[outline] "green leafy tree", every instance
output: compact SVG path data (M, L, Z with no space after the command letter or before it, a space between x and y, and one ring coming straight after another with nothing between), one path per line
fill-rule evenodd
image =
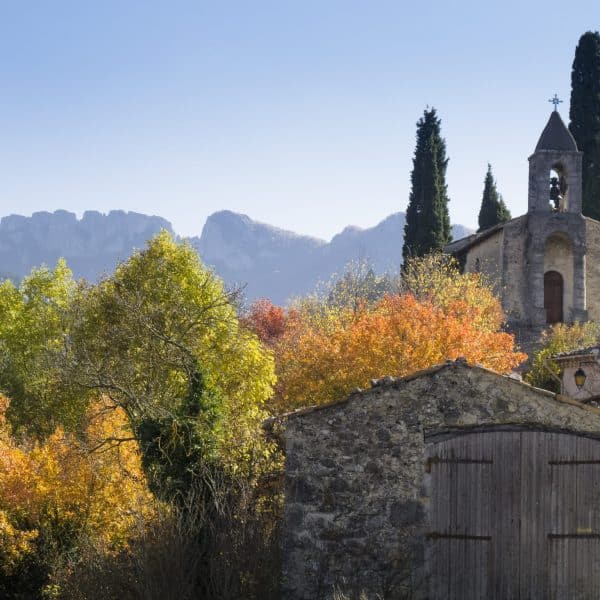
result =
M506 221L510 219L511 215L503 200L502 196L498 193L495 181L492 172L491 166L489 163L485 179L482 201L478 219L479 227L479 232L495 225Z
M221 417L221 398L205 385L203 371L199 366L191 372L188 393L179 407L166 416L149 416L139 420L136 431L142 453L142 464L147 476L150 489L158 498L185 508L189 499L206 473L210 473L214 465L216 437L214 433Z
M259 424L264 416L263 403L271 395L274 378L273 360L256 337L240 325L232 299L214 273L203 265L191 245L178 243L164 230L148 243L146 248L119 266L111 276L84 290L71 312L73 322L64 369L64 383L93 394L101 394L126 411L142 445L151 480L169 490L181 490L197 458L218 455L222 462L239 467L256 449ZM157 465L156 452L159 448L168 466Z
M441 250L451 239L451 230L448 209L447 185L445 179L448 160L446 156L446 144L441 135L441 120L437 117L436 109L424 110L423 117L417 122L417 139L411 176L411 189L406 216L403 251L404 262L410 257L422 256L432 251Z
M0 389L11 398L9 417L16 430L27 430L42 436L52 432L59 424L73 429L85 410L85 403L80 395L70 395L61 385L60 373L56 363L56 357L62 350L69 331L68 319L64 318L77 293L77 287L65 262L60 260L54 269L43 267L32 271L17 288L9 279L0 283Z
M582 176L583 180L582 206L584 215L600 220L600 33L589 31L582 35L576 48L571 77L570 123L569 128L575 139L579 150L583 152Z

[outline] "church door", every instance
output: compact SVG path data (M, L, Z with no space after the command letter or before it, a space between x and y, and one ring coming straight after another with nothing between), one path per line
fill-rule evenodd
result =
M520 430L466 433L428 444L426 470L430 500L427 563L430 600L597 600L600 596L600 461L600 440L556 432Z
M563 295L564 287L562 275L556 271L549 271L544 274L544 307L546 310L546 322L550 324L563 321Z

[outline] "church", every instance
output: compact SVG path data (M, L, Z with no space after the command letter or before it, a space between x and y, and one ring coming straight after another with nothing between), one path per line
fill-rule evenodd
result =
M528 209L526 214L446 245L445 251L458 259L464 271L484 273L493 283L505 311L509 327L515 332L542 328L549 324L591 320L600 321L600 222L582 215L582 156L573 137L561 118L555 107L529 160Z

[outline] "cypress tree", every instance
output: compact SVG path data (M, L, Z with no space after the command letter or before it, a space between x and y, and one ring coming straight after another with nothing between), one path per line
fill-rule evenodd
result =
M579 150L583 152L583 166L582 171L583 183L582 206L584 215L600 220L600 33L589 31L582 35L576 48L571 77L570 123L569 128L575 139Z
M404 233L403 258L404 262L410 257L421 256L433 251L440 250L451 240L451 230L448 209L447 186L445 180L447 162L445 140L441 137L440 120L437 116L436 111L434 108L426 110L417 124L417 138L411 175L411 186Z
M486 172L482 201L478 219L479 231L481 231L497 224L511 219L511 215L503 200L502 196L498 193L495 180L494 180L490 163Z

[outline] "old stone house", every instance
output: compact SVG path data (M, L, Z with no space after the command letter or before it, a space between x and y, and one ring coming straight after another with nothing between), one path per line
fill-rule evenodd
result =
M292 600L332 598L336 588L352 594L363 591L367 598L490 599L600 599L600 410L529 386L519 381L457 360L401 379L387 378L374 382L372 389L357 392L339 402L288 415L285 425L286 467L286 497L283 547L285 599Z
M582 153L578 151L575 141L557 111L553 111L540 137L534 152L529 158L528 210L526 214L449 244L445 250L458 257L467 272L482 271L491 278L501 299L509 324L513 330L542 327L549 323L591 320L600 320L600 222L582 215Z
M560 353L551 358L557 364L560 370L560 376L559 380L561 393L566 395L583 403L595 406L600 406L600 346L593 346Z

